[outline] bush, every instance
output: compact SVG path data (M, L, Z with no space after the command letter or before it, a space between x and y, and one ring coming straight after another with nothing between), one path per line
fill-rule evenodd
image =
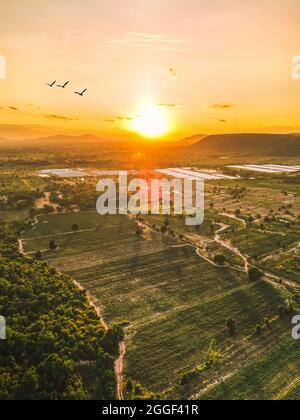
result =
M250 282L255 282L261 280L264 275L263 271L260 270L256 268L250 268L248 274L248 275Z
M231 336L235 336L236 334L237 328L236 323L232 318L228 318L226 322L226 325L228 329L228 331Z
M219 265L224 265L226 261L226 257L223 255L216 255L214 258L214 262Z

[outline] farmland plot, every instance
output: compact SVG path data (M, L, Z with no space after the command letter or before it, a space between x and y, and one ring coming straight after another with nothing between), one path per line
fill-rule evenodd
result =
M202 387L197 382L187 395L178 385L182 374L205 362L207 350L211 340L215 339L222 352L234 354L243 350L244 341L265 318L272 318L283 300L280 290L266 283L249 284L246 274L227 267L217 267L197 255L195 247L178 241L166 235L151 232L141 236L136 234L137 223L123 216L101 217L94 213L85 212L42 216L32 230L27 232L23 238L25 252L34 252L45 249L42 255L60 270L70 274L92 293L95 301L102 309L104 317L108 324L116 322L127 323L127 349L125 363L125 376L139 382L150 389L168 396L191 396ZM225 324L228 317L236 319L238 330L236 339L230 338ZM261 342L252 346L253 359L262 346ZM50 240L54 240L58 247L55 251L48 251ZM75 223L78 231L71 230Z
M299 235L296 233L281 234L277 233L265 232L258 229L252 228L247 228L234 233L234 235L228 234L230 235L225 234L225 238L230 240L233 246L239 249L242 253L251 257L257 256L258 257L275 251L283 247L283 248L299 241Z
M286 337L265 354L235 375L214 388L203 396L204 399L242 399L251 400L255 399L272 400L299 399L300 381L300 342L294 340L290 337Z
M300 247L298 246L290 251L280 252L276 254L266 258L259 262L259 264L264 270L293 281L300 284Z

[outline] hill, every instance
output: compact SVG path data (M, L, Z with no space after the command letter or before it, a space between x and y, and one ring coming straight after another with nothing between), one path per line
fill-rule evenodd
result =
M204 134L197 134L183 139L176 142L176 146L178 147L190 146L200 142L201 141L208 136Z
M300 156L300 135L284 134L259 134L248 133L244 134L211 135L203 139L189 147L190 150L197 151L205 155L224 156L222 155L247 156Z

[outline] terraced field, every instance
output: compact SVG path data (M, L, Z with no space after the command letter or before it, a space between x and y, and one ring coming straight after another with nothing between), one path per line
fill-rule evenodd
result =
M140 236L136 234L137 223L124 216L101 217L94 213L85 212L41 216L35 226L23 235L24 252L33 253L41 249L44 257L60 270L70 274L87 289L91 292L96 302L102 309L103 315L108 324L120 322L127 326L127 347L125 363L125 376L166 397L182 397L191 398L206 391L207 383L199 378L188 387L179 385L183 374L205 363L210 342L214 339L224 358L222 375L226 376L240 359L241 355L249 355L247 363L253 362L259 354L272 345L289 327L284 320L277 319L272 327L275 337L268 333L259 338L253 338L255 327L266 319L273 319L278 313L278 307L286 298L280 289L262 281L251 285L245 273L226 267L217 267L197 255L195 247L164 234L147 230ZM229 335L225 320L230 317L236 321L237 333L234 338ZM56 251L48 250L51 239L59 246ZM78 232L71 230L74 224L78 225ZM247 365L244 359L241 366ZM213 376L214 370L207 374Z

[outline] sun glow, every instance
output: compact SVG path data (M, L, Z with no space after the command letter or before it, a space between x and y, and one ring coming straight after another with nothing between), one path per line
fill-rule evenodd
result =
M163 111L157 106L153 104L149 103L141 107L138 113L138 116L134 118L131 124L131 129L140 134L146 137L153 138L159 137L165 135L169 131L170 125L167 117Z

